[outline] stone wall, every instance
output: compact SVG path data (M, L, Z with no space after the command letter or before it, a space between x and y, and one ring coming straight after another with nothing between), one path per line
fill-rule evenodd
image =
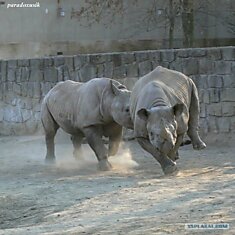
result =
M94 77L108 77L116 79L123 83L131 89L137 79L159 65L180 71L191 77L195 82L199 90L201 110L201 130L203 134L214 133L235 133L235 47L223 47L219 48L202 48L165 50L115 53L97 54L83 54L75 56L62 56L34 59L16 60L0 61L0 134L5 135L31 134L41 130L40 117L40 103L45 95L57 82L69 79L85 82Z

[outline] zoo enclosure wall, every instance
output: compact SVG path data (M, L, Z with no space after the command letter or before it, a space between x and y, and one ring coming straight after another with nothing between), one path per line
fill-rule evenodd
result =
M71 56L61 56L32 59L10 60L4 60L0 61L0 135L21 135L39 133L42 129L40 119L40 108L42 99L53 86L60 81L71 79L72 80L85 82L95 77L107 77L115 79L123 83L131 90L138 78L149 72L159 65L180 71L189 76L193 79L199 91L200 105L200 119L201 133L205 136L211 134L235 134L235 46L228 47L206 48L177 49L157 50L131 52L126 52L95 54L83 54Z

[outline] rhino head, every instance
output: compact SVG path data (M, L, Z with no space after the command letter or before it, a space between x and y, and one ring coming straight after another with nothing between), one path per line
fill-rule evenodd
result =
M130 106L129 101L130 103L130 98L131 92L123 85L119 83L115 84L112 80L111 82L111 89L113 96L111 107L111 114L115 122L119 123L118 124L127 128L133 129L133 123L131 119L130 112Z
M160 152L165 155L167 155L174 147L176 142L177 136L177 125L176 118L182 114L184 106L183 104L176 104L176 105L172 107L164 106L154 107L150 109L140 109L137 113L138 117L146 121L146 126L148 134L149 140L154 147Z

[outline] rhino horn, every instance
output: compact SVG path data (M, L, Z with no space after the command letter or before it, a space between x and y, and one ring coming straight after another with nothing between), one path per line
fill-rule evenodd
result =
M173 112L175 116L180 116L182 113L184 108L184 104L180 103L175 105L172 107Z
M140 109L137 113L138 117L145 121L147 121L148 118L150 114L150 111L144 108Z
M163 138L167 138L168 134L167 129L166 131L165 123L164 119L161 118L161 123L160 121L161 129L161 134L160 134Z

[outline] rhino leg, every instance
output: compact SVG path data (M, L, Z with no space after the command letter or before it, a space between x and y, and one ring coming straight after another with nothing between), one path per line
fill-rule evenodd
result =
M109 141L108 156L114 156L118 151L119 146L121 141L122 135L122 128L119 124L115 123L114 123L104 126L103 131L104 129L104 135L109 137Z
M84 134L87 139L88 143L92 149L94 151L99 162L98 166L100 170L105 171L110 170L112 167L110 163L109 163L107 159L108 157L108 151L105 146L102 139L102 131L100 127L95 126L91 126L83 129Z
M42 122L44 129L45 134L45 138L47 150L45 161L49 163L50 163L54 162L55 158L55 152L54 139L59 126L55 121L47 108L48 107L46 107L42 109Z
M137 137L137 140L139 144L140 144L142 148L148 152L159 162L164 173L165 174L171 174L178 171L177 166L176 168L176 163L171 160L171 159L166 156L161 155L152 145L146 138Z
M122 131L119 133L114 133L116 134L109 137L109 150L108 155L110 156L114 156L118 151L120 144L122 135Z
M179 155L178 150L181 145L183 141L184 135L178 135L177 138L176 143L174 148L168 155L168 157L173 161L177 161L175 160L179 159Z
M194 83L193 83L191 99L191 103L189 109L189 114L188 131L187 133L192 142L193 148L197 150L198 150L202 149L206 147L206 145L201 139L199 135L199 116L200 110L198 94L197 89Z
M82 144L83 137L82 133L80 134L72 135L71 138L71 140L73 144L74 149L73 154L74 158L77 159L81 158L82 154L81 144Z

